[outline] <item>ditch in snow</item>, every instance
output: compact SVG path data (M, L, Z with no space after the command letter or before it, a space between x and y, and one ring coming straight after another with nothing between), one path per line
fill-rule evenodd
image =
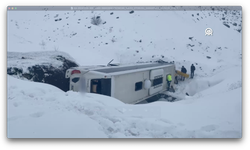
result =
M207 90L220 83L224 80L221 79L220 81L219 79L214 81L210 80L200 79L199 80L193 79L187 79L183 82L179 82L179 84L175 84L175 90L177 90L173 93L174 92L168 92L160 93L148 99L138 103L136 104L145 104L154 102L159 101L171 102L175 102L183 100L185 100L186 96L194 96L202 91Z

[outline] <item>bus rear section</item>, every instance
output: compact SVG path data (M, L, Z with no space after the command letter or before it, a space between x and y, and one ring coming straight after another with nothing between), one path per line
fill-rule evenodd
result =
M87 70L73 69L68 69L66 73L66 78L70 78L70 85L69 89L73 91L81 92L86 92L100 94L108 96L111 96L111 78L108 78L106 75L102 74L92 73L92 72Z

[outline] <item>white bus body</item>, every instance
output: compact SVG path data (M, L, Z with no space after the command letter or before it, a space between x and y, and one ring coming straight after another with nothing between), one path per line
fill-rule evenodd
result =
M113 97L125 103L133 104L138 103L159 93L163 92L167 90L167 75L170 74L172 75L173 79L170 85L174 84L175 69L175 65L172 63L143 63L145 64L140 64L117 66L99 66L77 67L71 68L66 71L66 78L70 78L70 85L69 89L75 91L79 91L84 90L85 92L101 94Z

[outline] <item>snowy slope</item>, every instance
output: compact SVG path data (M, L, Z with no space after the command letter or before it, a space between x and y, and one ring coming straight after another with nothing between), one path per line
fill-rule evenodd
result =
M142 61L147 61L153 57L161 58L178 61L189 60L193 60L195 54L195 63L211 63L211 65L220 61L222 56L227 56L222 60L226 63L231 62L232 58L239 58L241 53L241 34L235 29L241 29L241 13L239 10L234 16L232 11L214 11L135 11L131 15L130 11L31 11L33 13L21 11L16 12L12 11L8 12L8 51L19 51L23 52L28 51L55 50L67 52L81 65L105 64L114 58L116 62L127 63ZM91 25L91 17L100 16L104 24L96 25ZM207 27L213 28L214 33L213 37L205 36L204 32ZM222 23L226 21L238 24L235 26L227 27ZM213 58L209 60L205 57L209 55Z
M163 99L153 103L136 105L126 105L112 98L93 94L82 95L74 92L64 92L52 86L40 83L32 83L28 81L22 81L8 76L8 137L101 137L121 138L125 137L172 138L239 138L243 135L241 129L242 117L242 79L241 74L242 70L241 23L241 11L210 10L204 11L135 11L131 13L127 11L38 11L27 12L21 11L8 11L8 52L26 52L55 51L55 53L66 52L80 65L92 65L107 64L111 59L122 64L159 59L163 59L167 61L175 61L177 70L185 66L189 74L191 63L196 66L195 76L194 80L188 79L175 86L177 93L167 93L176 97L179 101L171 103ZM103 23L97 26L90 23L93 16L100 16ZM213 36L205 36L204 30L209 27L213 29Z

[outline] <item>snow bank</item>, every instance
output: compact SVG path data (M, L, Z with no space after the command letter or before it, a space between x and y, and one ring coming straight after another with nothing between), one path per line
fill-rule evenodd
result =
M135 138L196 138L203 137L237 138L241 137L240 118L231 120L240 115L240 104L235 105L234 99L230 99L230 104L224 100L217 101L218 107L214 107L215 112L211 114L211 109L206 108L208 102L204 97L204 103L195 103L191 105L187 103L177 103L174 106L173 103L159 102L141 105L127 105L113 98L96 94L87 93L83 94L74 92L64 92L57 88L47 84L24 81L8 76L8 116L7 120L8 134L8 138ZM234 108L224 110L223 105L228 108ZM226 112L219 113L222 109ZM231 94L237 96L233 91ZM240 90L234 90L236 93Z
M240 88L242 87L241 83L242 79L241 72L241 66L236 66L225 70L210 77L198 78L199 79L189 80L187 81L183 93L188 93L190 97L191 96L196 96L200 97L202 93L202 95L215 95L219 93L222 93L229 92L234 89ZM197 94L198 92L198 95L194 95Z
M108 137L100 130L98 130L99 125L94 121L88 117L70 112L59 112L49 113L41 111L38 111L26 116L17 116L8 118L8 138L97 138L95 137L104 138Z
M172 122L176 122L176 123L184 128L178 128L178 130L182 129L189 130L193 131L193 135L196 137L211 138L227 137L241 138L242 134L242 123L241 125L242 120L241 113L242 115L241 109L242 105L241 100L241 88L240 88L227 93L223 93L215 95L201 97L198 99L194 98L190 98L185 100L176 102L174 103L166 104L166 102L155 102L149 105L160 106L162 111L162 118L168 119Z

